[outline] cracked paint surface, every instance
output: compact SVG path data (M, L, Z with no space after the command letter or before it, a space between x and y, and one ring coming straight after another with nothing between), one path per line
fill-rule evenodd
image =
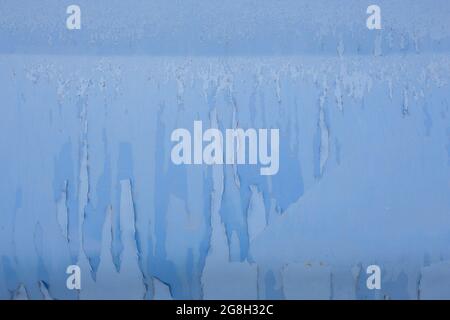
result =
M383 30L368 31L365 27L367 1L349 1L345 6L339 1L187 1L182 4L169 1L98 1L78 1L84 19L79 33L65 30L65 8L56 1L27 2L27 11L11 0L0 2L0 99L1 103L0 134L0 299L437 299L450 299L450 53L450 4L446 1L377 1L382 9ZM260 176L258 167L242 165L174 165L170 159L172 130L191 127L197 119L212 128L280 128L280 168L275 176ZM366 266L377 263L382 269L382 290L369 290L366 286ZM82 290L66 289L66 267L76 263L82 271Z

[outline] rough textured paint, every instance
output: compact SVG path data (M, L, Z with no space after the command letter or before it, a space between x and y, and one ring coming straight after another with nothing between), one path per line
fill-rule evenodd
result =
M450 299L450 3L445 0L421 1L375 1L382 9L382 30L366 29L368 1L258 1L141 0L75 1L82 9L82 30L66 30L66 6L57 0L25 1L0 1L0 232L0 299ZM176 165L171 162L171 132L179 127L191 130L198 119L205 128L280 128L280 169L275 176L261 176L256 165ZM66 267L74 263L82 269L81 291L66 288ZM381 290L368 290L366 268L373 263L382 267Z

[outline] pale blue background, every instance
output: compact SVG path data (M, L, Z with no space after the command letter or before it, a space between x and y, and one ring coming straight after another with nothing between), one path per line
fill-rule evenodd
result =
M58 299L121 298L170 299L252 298L257 299L405 299L450 298L450 2L444 0L422 1L229 1L46 1L0 0L0 298ZM280 128L280 173L271 177L259 176L259 166L174 166L170 161L170 132L181 127L192 129L194 119L224 129L238 125L243 128ZM78 263L82 272L82 291L71 291L66 288L66 266ZM367 290L365 267L377 263L382 269L382 290ZM375 3L381 7L382 30L366 29L366 6ZM81 30L66 30L66 6L77 3L81 8Z

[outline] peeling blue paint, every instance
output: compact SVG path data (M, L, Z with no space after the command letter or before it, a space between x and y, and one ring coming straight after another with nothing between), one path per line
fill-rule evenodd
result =
M365 26L367 3L355 0L343 1L183 1L77 1L84 13L80 32L65 30L65 7L55 1L6 1L0 3L0 76L2 111L0 130L0 299L83 299L106 298L161 299L283 299L306 298L329 299L449 299L450 153L449 101L450 69L450 4L446 1L377 1L382 9L383 30L371 32ZM258 167L250 165L175 165L171 160L171 132L178 128L193 129L194 120L221 131L231 128L278 128L280 133L279 172L272 176L261 176ZM77 263L82 270L82 289L71 291L66 286L66 267ZM379 264L382 274L381 289L371 290L366 285L368 265Z

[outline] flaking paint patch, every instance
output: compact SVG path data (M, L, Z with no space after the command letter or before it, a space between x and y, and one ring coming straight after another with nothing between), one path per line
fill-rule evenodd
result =
M346 56L347 47L342 57L231 58L225 62L214 58L185 59L172 57L136 57L140 67L126 57L91 58L0 55L0 82L6 86L0 95L7 106L0 131L12 141L0 144L5 179L0 188L2 195L0 225L0 296L6 299L17 297L66 299L95 297L150 298L237 298L307 296L301 287L286 287L281 267L304 261L323 261L327 267L316 275L314 297L341 298L409 298L446 297L449 293L435 280L449 277L439 265L448 259L447 237L448 213L449 141L446 110L449 57L422 54L406 57L382 56L378 59ZM281 131L283 141L280 177L260 178L249 168L220 166L191 168L176 167L170 164L170 131L190 125L194 120L211 121L211 127L224 128L235 126L275 127L286 124ZM366 294L364 267L374 261L381 264L386 278L382 295ZM65 267L76 262L82 268L84 290L70 293L65 287ZM16 77L28 79L20 85L6 81L12 76L6 64L14 66ZM76 62L79 69L66 77L56 71ZM323 72L341 75L338 81L321 82ZM425 267L414 258L430 252L430 263ZM99 76L93 67L106 64L112 69ZM408 117L403 117L399 106L405 105L405 91L408 97ZM361 263L357 277L350 276L352 266ZM132 285L126 290L121 289L130 276ZM37 138L32 145L22 136ZM147 120L152 129L143 135ZM422 108L422 99L427 99L426 113ZM416 90L423 87L424 98ZM51 110L53 121L46 118ZM45 101L37 108L35 101ZM293 271L286 277L296 278ZM346 104L341 113L340 102Z

